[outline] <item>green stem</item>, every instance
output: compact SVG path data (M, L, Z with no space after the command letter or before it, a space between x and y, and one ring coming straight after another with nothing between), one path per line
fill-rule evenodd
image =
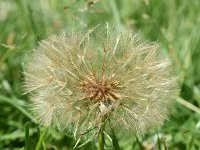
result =
M48 129L47 126L43 131L36 146L36 149L34 150L41 150L41 149L43 142L45 139Z
M98 136L99 150L104 150L104 135L103 130L105 129L101 128L99 131Z

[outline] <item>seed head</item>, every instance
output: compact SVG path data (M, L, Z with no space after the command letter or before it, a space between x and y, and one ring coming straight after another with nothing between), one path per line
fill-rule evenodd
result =
M86 32L82 31L70 30L59 36L54 35L45 40L43 40L35 50L31 59L28 63L25 70L25 86L26 92L30 92L32 96L33 111L41 124L46 125L56 124L61 129L68 129L76 135L82 135L86 133L95 135L102 126L106 128L110 127L115 128L119 127L125 128L138 134L143 134L151 128L156 127L162 124L164 120L168 117L171 101L176 93L177 87L176 78L174 74L172 64L170 58L161 58L159 48L156 43L145 42L141 39L141 35L128 32L117 34L114 27L110 27L106 25L93 28Z

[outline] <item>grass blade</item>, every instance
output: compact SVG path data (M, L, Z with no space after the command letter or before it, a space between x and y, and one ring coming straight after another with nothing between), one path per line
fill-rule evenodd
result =
M41 150L41 148L43 145L43 143L45 140L46 135L48 131L48 128L47 127L43 129L42 134L41 134L37 144L36 147L36 149L34 150Z
M158 149L161 150L162 150L161 146L161 142L158 134L157 132L157 137Z
M200 108L199 108L185 100L179 97L179 98L176 99L176 101L189 109L199 114L200 114Z
M29 144L30 146L29 141L29 132L30 122L27 122L25 125L25 150L29 150Z
M4 96L0 95L0 101L6 102L7 103L16 108L21 112L32 121L35 121L35 119L28 111L18 104L16 99L14 98L8 98Z
M120 150L120 147L117 139L113 129L111 129L111 133L112 143L115 150Z

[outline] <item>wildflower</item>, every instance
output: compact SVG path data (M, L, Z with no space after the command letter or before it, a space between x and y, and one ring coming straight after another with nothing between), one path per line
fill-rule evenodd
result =
M154 128L162 125L164 120L168 118L171 101L176 93L177 85L170 58L161 58L159 48L156 43L144 42L139 34L130 33L126 33L117 34L114 27L110 27L107 25L93 28L86 32L82 32L74 30L66 32L59 36L54 35L43 41L39 44L38 48L34 50L33 56L26 66L25 75L25 86L26 92L30 92L32 96L33 110L40 124L49 126L54 123L61 129L67 129L73 132L75 136L85 134L96 135L101 128L110 126L113 128L124 128L139 134L145 134L150 128Z

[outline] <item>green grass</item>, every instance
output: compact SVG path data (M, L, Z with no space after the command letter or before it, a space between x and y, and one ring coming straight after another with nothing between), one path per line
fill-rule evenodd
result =
M179 75L180 79L180 96L176 101L171 111L171 116L170 120L166 122L164 126L156 130L152 130L149 134L144 137L127 136L125 135L118 137L114 137L113 143L116 149L120 148L125 150L138 149L144 149L144 144L146 143L154 145L156 149L185 150L196 150L200 149L200 31L200 1L196 0L191 1L185 0L101 0L97 3L91 5L91 0L60 0L59 2L54 0L37 0L33 1L25 0L0 0L0 97L0 149L4 150L19 150L25 148L28 150L39 149L69 150L73 148L76 142L71 135L66 132L60 132L54 127L47 129L39 128L34 122L34 118L29 109L29 100L27 95L23 95L23 63L29 61L29 56L33 48L37 46L39 41L51 34L56 34L72 26L81 28L88 27L108 22L116 25L120 31L127 27L136 30L140 30L144 35L147 40L159 42L163 55L169 54L174 60L174 64ZM98 144L94 140L78 149L85 149L89 150L97 149ZM108 141L108 145L107 149L113 149ZM157 135L159 135L159 139L156 139Z

